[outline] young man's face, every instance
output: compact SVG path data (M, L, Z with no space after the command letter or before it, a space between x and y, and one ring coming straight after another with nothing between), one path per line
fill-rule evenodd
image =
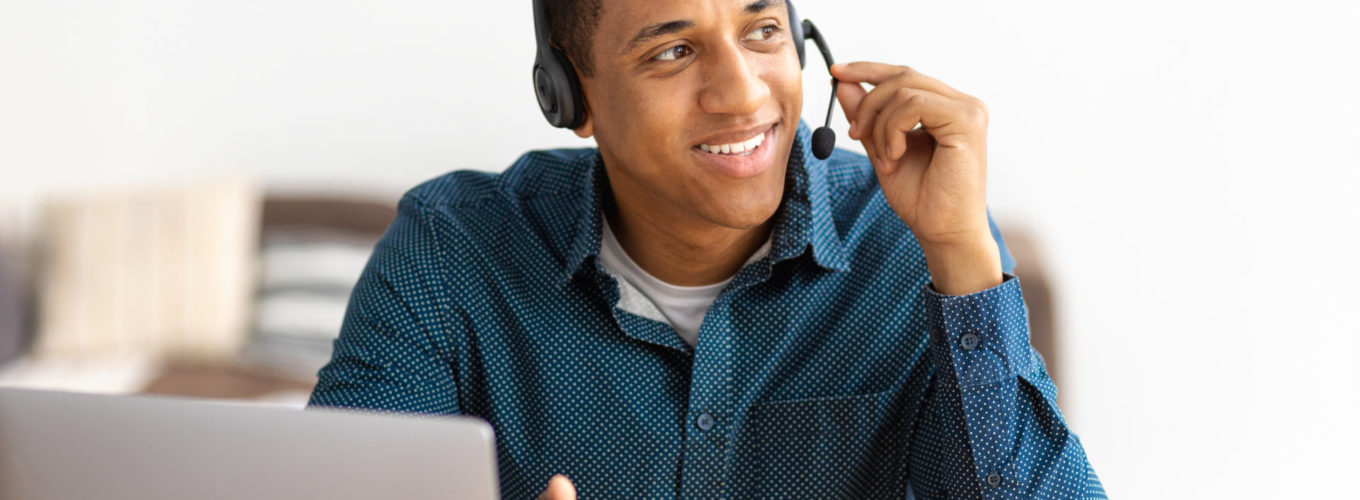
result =
M802 105L801 73L783 0L603 0L593 45L594 75L582 80L589 113L587 131L593 133L608 167L616 197L642 201L669 217L684 217L686 222L710 223L736 229L748 229L765 223L777 209L783 193L786 164Z

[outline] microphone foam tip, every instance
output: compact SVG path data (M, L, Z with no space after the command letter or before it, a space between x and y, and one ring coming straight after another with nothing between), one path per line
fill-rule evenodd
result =
M830 156L835 144L835 135L831 128L823 126L816 129L813 134L811 140L812 151L815 157L820 160L825 160Z

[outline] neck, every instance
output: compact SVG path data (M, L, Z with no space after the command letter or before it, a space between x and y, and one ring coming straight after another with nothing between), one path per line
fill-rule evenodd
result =
M760 248L768 238L772 225L772 220L748 229L733 228L707 221L658 211L659 204L649 204L631 199L615 190L614 202L606 205L605 215L620 244L634 262L649 274L669 284L680 286L698 286L717 283L732 277L740 270L752 254Z

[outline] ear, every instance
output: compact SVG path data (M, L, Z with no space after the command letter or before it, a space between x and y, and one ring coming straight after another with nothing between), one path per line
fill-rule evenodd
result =
M588 101L585 97L585 93L583 88L582 93L582 110L584 117L581 125L572 131L579 137L584 139L593 136L593 123L591 110Z
M587 106L587 108L584 119L581 125L572 131L579 137L584 139L593 136L593 122Z
M587 87L591 84L593 79L589 77L584 77L581 71L574 61L569 61L575 73L580 91L580 104L582 113L584 117L580 126L576 127L573 131L578 137L585 139L593 136L593 123L592 112L590 104L591 100L588 95L591 91Z

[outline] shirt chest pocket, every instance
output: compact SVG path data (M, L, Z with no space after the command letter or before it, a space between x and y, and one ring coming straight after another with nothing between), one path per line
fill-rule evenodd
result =
M754 478L753 491L760 498L866 498L866 487L876 479L869 477L881 462L893 456L892 443L882 435L886 427L883 420L892 390L878 393L837 397L780 401L753 406L748 419L753 438Z

